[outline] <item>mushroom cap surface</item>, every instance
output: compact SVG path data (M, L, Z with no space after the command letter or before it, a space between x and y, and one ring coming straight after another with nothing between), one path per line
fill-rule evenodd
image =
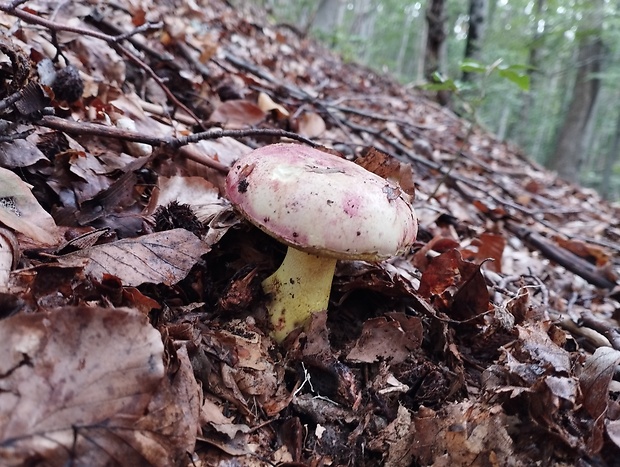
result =
M405 194L397 187L381 177L352 162L319 150L296 144L273 144L253 151L235 162L226 178L226 191L231 202L247 219L269 235L294 248L318 255L344 259L380 260L405 252L415 240L417 233L417 217Z

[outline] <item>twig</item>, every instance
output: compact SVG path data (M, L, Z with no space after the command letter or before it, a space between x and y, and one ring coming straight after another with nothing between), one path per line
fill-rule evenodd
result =
M193 54L191 48L185 43L180 41L175 44L177 48L186 60L205 78L209 78L211 74L208 68Z
M318 145L310 140L296 133L277 129L258 129L236 130L212 129L207 131L173 139L176 141L170 146L182 146L191 143L195 143L204 139L215 139L228 136L228 137L237 138L252 136L265 136L289 138L306 144L312 147L316 147Z
M113 43L117 41L117 37L82 28L78 28L54 22L30 13L24 10L15 8L22 3L21 1L15 4L15 2L9 3L0 3L0 10L8 14L21 19L29 24L34 24L45 27L51 31L57 32L61 31L70 32L78 34L90 36L104 41L109 43Z
M581 318L585 325L603 334L609 341L614 349L620 350L620 331L616 328L608 323L600 319L593 316L591 312L583 312Z
M94 25L98 29L105 33L112 33L116 40L120 41L124 39L131 43L136 49L141 51L159 61L166 63L174 68L179 69L179 65L175 62L170 54L164 54L160 53L145 43L137 40L134 36L140 33L147 32L157 29L161 29L163 23L146 23L128 32L123 31L122 29L104 19L100 14L92 14L85 17L84 21L88 24Z
M76 135L86 135L117 139L125 141L142 143L154 146L166 145L174 149L204 140L216 139L224 137L238 138L262 136L289 138L316 148L317 144L298 134L277 129L256 129L228 130L216 128L203 132L181 137L163 137L148 135L138 132L87 122L72 122L58 117L46 116L37 122L41 126ZM193 157L191 152L184 152L185 156L221 171L225 172L229 169L216 161L211 163L202 158Z
M136 32L124 33L114 36L83 28L78 28L69 26L45 19L27 12L23 10L17 9L11 4L0 4L0 10L17 17L30 24L37 24L45 27L54 33L61 31L65 31L90 36L104 41L124 56L146 72L160 87L166 95L177 107L182 109L195 120L198 125L202 126L202 122L186 105L179 101L163 82L159 76L143 61L119 43L131 36Z
M194 112L176 98L176 97L163 82L161 78L154 72L150 66L149 66L138 57L120 44L112 44L113 49L114 48L145 71L159 86L170 100L179 108L183 110L194 119L197 124L202 127L203 125L202 121L194 114Z

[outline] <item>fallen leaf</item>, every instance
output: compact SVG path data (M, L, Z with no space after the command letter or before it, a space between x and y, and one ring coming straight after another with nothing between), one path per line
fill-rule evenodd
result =
M16 266L19 259L19 248L17 240L14 234L9 229L0 228L0 290L5 290L8 284L11 270Z
M415 183L411 164L401 162L384 152L374 147L365 147L361 156L355 160L355 163L365 168L365 169L393 182L397 185L411 197L415 196Z
M274 102L270 96L263 92L259 93L257 102L259 107L263 112L268 113L275 110L280 118L284 118L289 116L288 110L281 105Z
M0 346L4 357L0 363L0 455L5 466L22 465L34 461L50 466L79 465L99 466L123 464L167 466L179 461L179 448L173 444L179 439L162 435L171 431L184 432L187 421L182 421L173 427L167 416L160 416L146 429L139 427L164 379L163 346L160 334L152 328L143 314L130 309L112 309L80 307L56 309L50 312L17 315L0 322ZM163 405L173 403L168 399Z
M241 128L247 126L251 126L260 123L265 117L265 113L258 105L246 100L231 100L221 103L210 116L210 121L223 124L227 128Z
M174 229L167 231L159 232L132 239L127 239L108 244L95 246L73 253L58 258L58 262L65 266L83 266L85 274L90 275L101 282L104 274L109 274L119 278L124 286L136 286L146 283L173 285L185 277L191 268L199 259L201 255L206 254L209 250L208 246L191 233L184 229Z
M315 138L321 135L325 132L326 128L326 124L322 117L318 114L313 112L307 112L302 114L298 121L299 134L308 138Z
M560 237L556 237L555 239L559 246L570 251L584 259L594 264L598 267L602 267L609 263L611 258L610 253L601 247L578 240L573 239L569 240Z
M480 271L480 265L463 260L459 251L455 249L449 250L437 257L433 258L422 275L419 290L420 295L426 298L434 298L433 303L453 318L459 320L467 320L487 311L489 304L489 295L484 277Z
M401 405L399 405L396 417L391 423L380 432L378 436L369 443L369 449L375 451L382 452L384 456L384 462L381 464L385 467L398 467L411 465L413 458L413 452L412 445L416 430L412 430L412 417L411 412Z
M620 352L614 349L607 347L600 347L590 356L586 360L579 381L584 398L583 405L594 421L593 429L587 443L590 454L598 453L603 448L603 432L605 425L605 414L607 410L609 401L609 385L614 375L617 366L620 362Z
M9 227L31 238L36 241L50 246L58 242L58 229L51 215L42 208L26 184L15 173L0 167L0 222Z
M514 457L512 440L506 429L506 417L501 407L478 403L466 400L462 402L450 404L437 412L427 409L422 410L414 416L414 432L412 449L416 459L420 465L449 466L488 466L492 465L521 466L525 465Z
M504 236L486 232L473 240L471 244L474 248L473 250L469 249L461 251L464 259L479 263L489 259L493 260L484 263L484 267L490 270L500 273L502 272L502 257L506 242Z
M370 319L365 322L361 334L354 347L347 356L348 360L356 362L371 363L384 359L394 364L403 362L410 355L412 350L419 348L422 340L422 324L420 319L416 317L409 317L401 313L400 322L394 319L390 320L383 317Z

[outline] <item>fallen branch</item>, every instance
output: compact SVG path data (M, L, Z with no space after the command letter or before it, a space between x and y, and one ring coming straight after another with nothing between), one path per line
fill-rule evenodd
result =
M45 116L36 123L41 126L75 135L94 136L117 139L122 141L142 143L156 147L161 146L166 146L177 149L192 143L196 143L203 140L209 140L227 137L236 138L264 136L273 137L288 138L316 148L317 144L298 134L278 129L251 129L229 130L215 128L202 132L180 137L163 137L148 135L138 132L87 122L75 122L52 116ZM207 163L202 157L199 162L221 171L225 172L229 169L216 161ZM183 152L186 157L189 153Z
M599 288L608 289L614 288L617 284L606 276L593 265L580 257L569 251L552 243L540 235L523 227L517 226L509 222L506 225L508 230L531 246L539 251L548 259L553 261Z

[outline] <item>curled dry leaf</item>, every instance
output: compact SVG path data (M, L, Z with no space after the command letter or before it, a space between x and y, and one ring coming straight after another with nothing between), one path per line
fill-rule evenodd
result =
M3 357L0 363L0 456L5 466L22 465L34 461L50 466L77 465L101 466L106 465L172 465L180 460L177 455L188 446L175 435L186 434L192 423L178 417L170 417L170 411L162 410L172 400L159 401L161 389L166 383L161 335L149 324L144 314L130 309L111 309L80 307L58 309L47 313L17 315L0 322L0 344ZM188 398L175 410L193 412L184 405ZM150 416L150 424L143 421ZM183 442L181 448L174 443Z
M59 263L65 266L83 266L85 273L100 281L105 273L118 277L122 282L124 286L136 286L146 283L150 283L171 285L183 279L201 256L209 251L209 247L186 229L175 229L170 231L159 232L132 239L121 240L113 243L91 247L59 258Z
M412 417L411 412L401 405L399 405L396 417L378 436L369 443L369 449L384 453L384 461L382 465L385 467L398 467L412 464L413 454L412 446L415 430L412 430Z
M374 147L365 147L362 153L362 157L355 160L357 164L378 175L397 184L403 191L413 198L415 195L415 189L414 176L411 164L401 162L384 152Z
M461 254L457 249L447 251L432 259L422 276L419 289L419 294L424 297L433 299L433 304L441 310L449 313L450 317L459 320L467 320L487 311L489 304L489 295L484 277L480 271L480 265L462 259Z
M14 234L9 229L0 228L0 290L4 289L7 287L9 280L10 272L17 263L19 259L19 248L17 240Z
M273 111L277 112L279 118L284 118L289 116L288 110L281 105L276 103L267 93L261 92L258 97L257 103L259 108L266 113Z
M462 253L465 259L479 263L491 258L493 261L484 262L484 266L488 269L500 273L502 272L502 256L506 244L506 240L504 236L487 232L482 234L477 238L473 239L471 245L475 248L464 250Z
M42 208L26 184L15 173L0 167L0 222L8 227L25 235L38 242L48 245L57 244L57 227L51 215Z
M606 412L608 408L609 400L609 386L617 366L620 362L620 352L610 347L600 347L592 355L587 358L582 372L579 379L579 383L584 397L583 405L594 421L594 426L591 435L588 440L587 445L591 454L599 452L603 445L603 431L605 424ZM615 441L612 435L613 429L609 436Z

